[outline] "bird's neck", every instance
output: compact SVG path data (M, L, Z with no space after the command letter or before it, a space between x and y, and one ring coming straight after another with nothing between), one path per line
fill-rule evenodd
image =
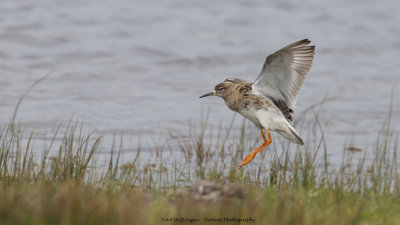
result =
M226 104L230 109L234 111L238 111L241 102L240 100L240 96L241 96L238 90L238 87L236 87L228 89L226 94L223 98Z

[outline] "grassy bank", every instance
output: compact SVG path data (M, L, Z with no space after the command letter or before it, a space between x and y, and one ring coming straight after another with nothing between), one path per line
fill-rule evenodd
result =
M198 221L191 224L237 224L233 222L207 222L206 219L215 220L227 218L245 219L250 218L255 219L254 223L243 221L239 224L400 224L400 203L395 194L379 194L371 192L361 194L341 191L328 188L283 188L269 187L262 189L248 189L249 193L243 200L231 199L225 199L217 203L188 200L184 197L165 193L157 193L149 194L130 188L117 189L113 188L104 189L91 185L84 185L70 182L56 184L21 186L2 186L1 191L1 200L0 207L2 224L190 224L189 220ZM180 218L180 221L166 222L161 221L168 218Z
M177 148L170 147L169 151L155 148L150 158L145 156L139 146L134 156L122 163L125 156L122 144L116 141L108 151L107 163L100 163L98 152L102 137L86 132L77 123L60 127L42 154L36 155L32 148L33 133L26 139L15 124L9 126L0 134L0 223L5 224L228 224L312 224L400 224L400 179L398 171L397 152L398 136L391 133L390 116L380 131L373 147L368 151L359 152L350 146L343 153L342 162L329 162L323 129L318 119L318 113L314 113L311 120L304 117L298 121L297 127L316 127L319 133L301 149L286 142L269 147L269 151L263 151L250 166L237 173L232 172L243 157L251 151L260 141L249 136L245 125L234 134L231 128L214 130L207 128L206 117L198 130L191 128L188 136L182 139L170 138L179 143ZM197 180L207 180L213 183L196 184Z

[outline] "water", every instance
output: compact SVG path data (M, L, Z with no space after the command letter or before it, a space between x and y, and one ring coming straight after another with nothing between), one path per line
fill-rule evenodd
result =
M310 38L317 49L314 63L298 99L295 111L299 112L326 98L336 97L323 105L319 116L326 133L329 155L340 154L346 142L361 148L373 144L388 112L392 90L394 91L393 124L397 132L400 115L399 65L400 49L400 2L396 1L234 1L195 1L175 0L153 1L101 1L89 0L77 1L65 0L9 1L0 2L0 121L3 125L8 123L17 101L33 82L48 73L53 74L36 87L24 101L18 113L17 119L23 127L31 128L38 132L51 133L58 124L72 119L84 122L85 127L108 135L124 133L127 148L134 148L140 138L145 146L154 143L162 144L171 132L180 135L187 135L189 123L199 125L202 111L210 110L209 121L211 127L228 126L233 114L218 98L198 99L200 95L211 90L215 84L229 77L238 77L251 81L255 80L267 55L290 43L305 38ZM238 115L235 130L242 120Z

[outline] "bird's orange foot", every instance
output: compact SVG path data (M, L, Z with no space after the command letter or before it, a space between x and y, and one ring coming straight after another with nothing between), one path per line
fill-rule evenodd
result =
M253 152L251 153L244 158L240 164L235 170L235 171L239 171L242 167L252 161L255 157L257 153Z
M264 141L264 142L261 146L245 157L241 163L235 170L235 172L236 172L242 168L242 167L250 162L255 158L256 154L266 147L270 144L272 143L272 139L268 130L266 130L268 135L268 140L266 139L262 130L261 129L261 134Z

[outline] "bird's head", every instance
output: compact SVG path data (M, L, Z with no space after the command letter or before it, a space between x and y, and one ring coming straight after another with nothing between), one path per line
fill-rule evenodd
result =
M218 84L214 87L213 91L210 92L199 97L201 98L209 96L218 96L224 98L225 98L231 88L238 85L229 80L225 80L224 82Z

